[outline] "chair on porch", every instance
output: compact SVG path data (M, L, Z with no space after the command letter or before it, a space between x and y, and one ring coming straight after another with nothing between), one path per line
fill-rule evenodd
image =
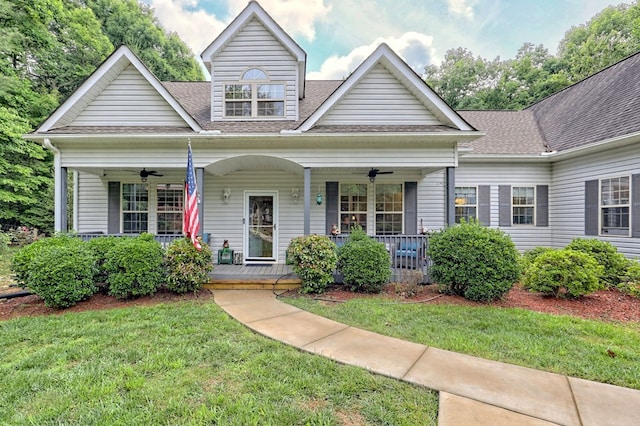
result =
M395 253L395 265L399 268L418 268L422 266L424 255L423 245L421 241L417 241L401 240Z

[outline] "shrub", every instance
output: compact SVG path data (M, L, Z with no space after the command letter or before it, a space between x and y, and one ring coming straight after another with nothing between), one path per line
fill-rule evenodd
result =
M640 262L636 261L630 263L626 271L617 287L622 293L628 294L636 298L640 298Z
M163 252L160 244L147 234L136 237L129 237L123 238L108 251L106 261L104 265L108 276L107 281L109 288L109 294L121 299L145 295L154 294L162 283L164 279Z
M509 236L500 230L484 227L475 221L464 222L434 233L429 242L428 253L433 263L431 270L431 274L434 281L439 283L441 291L462 296L470 300L479 301L490 301L501 297L508 292L519 278L520 270L518 262L519 254Z
M37 257L40 251L45 247L58 246L64 246L68 244L82 243L78 238L68 234L58 234L52 237L40 239L25 246L19 249L14 255L11 262L11 269L14 274L15 280L22 286L28 286L28 280L29 274L33 269L33 262Z
M41 297L47 306L55 308L66 308L74 305L78 302L88 298L97 291L93 278L95 271L95 258L92 251L79 239L66 239L64 244L53 244L43 245L37 252L30 262L30 270L26 283L29 289Z
M173 241L167 249L165 261L167 270L166 285L169 290L181 294L198 291L208 279L208 274L213 268L212 253L208 244L201 243L202 250L198 251L194 246L190 239L185 238Z
M600 278L605 284L608 287L617 285L620 281L626 270L629 263L623 254L619 253L616 247L609 242L596 239L586 239L576 238L569 244L565 248L575 250L591 255L603 268Z
M540 246L526 251L519 257L519 261L521 273L525 273L528 267L531 266L538 256L552 250L556 250L553 248Z
M10 236L4 232L0 231L0 259L2 259L6 254L9 251L8 247L11 240Z
M336 267L337 258L335 245L327 236L311 235L293 238L288 247L289 262L290 262L294 271L302 281L302 287L301 291L304 293L323 293L327 286L333 282L333 273Z
M108 274L105 268L108 252L117 244L125 239L126 237L105 236L94 238L86 242L87 246L93 253L96 258L96 273L93 280L97 283L106 283L108 278Z
M338 267L343 276L343 282L351 291L375 293L379 293L391 276L390 258L384 244L378 242L367 236L365 232L359 227L353 227L348 241L340 248L338 256Z
M523 285L525 289L541 292L546 295L558 297L575 298L591 293L601 288L600 279L603 267L589 254L571 249L563 249L549 251L538 256L526 273L523 278Z

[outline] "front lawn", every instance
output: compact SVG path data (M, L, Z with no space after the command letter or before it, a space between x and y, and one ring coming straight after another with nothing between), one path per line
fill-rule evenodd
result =
M640 323L632 322L623 324L583 319L567 316L544 314L523 309L501 308L486 306L473 307L450 305L405 304L380 297L353 299L340 304L317 301L307 298L281 298L281 300L313 313L353 326L426 345L479 357L631 388L640 389Z
M211 301L180 302L150 306L138 306L132 301L132 307L117 309L23 318L0 322L0 424L93 424L102 425L125 424L224 424L235 425L270 424L308 424L315 425L348 424L437 424L437 393L370 373L358 368L341 365L322 357L304 353L253 333L229 317Z

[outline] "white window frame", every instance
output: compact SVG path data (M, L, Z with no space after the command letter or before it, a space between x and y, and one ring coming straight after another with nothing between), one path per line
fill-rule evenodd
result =
M120 216L121 220L120 233L128 233L135 234L143 232L148 232L151 224L150 221L150 192L147 184L138 182L121 182L120 197ZM147 193L146 210L137 210L129 209L125 210L124 207L125 185L134 185L139 186L145 188ZM134 232L125 232L125 214L147 214L147 226L145 230L141 230Z
M521 227L527 227L536 226L536 206L537 202L536 195L536 185L511 185L511 222L512 226ZM529 188L533 190L533 202L530 204L514 204L514 190L517 188ZM514 216L515 208L532 208L532 222L524 224L514 222Z
M240 80L236 81L231 81L223 83L222 91L223 111L222 111L224 119L245 120L249 118L253 119L268 120L277 120L286 118L286 82L271 80L267 72L259 67L251 67L246 69L242 72ZM275 98L261 99L259 96L259 87L264 85L280 86L282 90L282 98ZM282 102L282 115L259 115L260 104L268 102ZM227 99L226 95L228 86L249 86L250 90L250 97L234 99ZM227 103L250 103L250 115L227 115ZM245 79L244 76L254 70L262 73L267 78L263 79Z
M405 204L405 189L403 183L397 183L390 182L386 183L373 183L373 213L374 217L373 224L374 234L379 235L400 235L404 233L404 226ZM402 197L401 209L399 212L394 210L390 211L382 210L379 211L377 208L377 194L378 196L377 187L386 185L400 185L400 193ZM377 230L378 221L376 216L379 214L387 214L400 215L400 228L399 232L395 233L387 234L379 234Z
M631 237L632 225L631 196L632 198L632 179L631 175L617 175L613 176L598 178L598 236L621 237ZM604 232L603 221L603 211L607 208L627 208L628 223L626 235L625 233L614 233ZM610 181L616 179L618 180L623 179L627 179L628 193L627 203L611 204L603 205L603 196L602 185L603 181Z
M476 221L478 217L478 186L470 185L462 185L454 187L454 210L458 207L468 208L472 206L475 210L475 214L473 217ZM475 204L467 203L468 202L462 203L458 203L457 190L459 188L471 188L475 190ZM455 223L460 223L457 214L455 214ZM465 216L467 219L471 216ZM463 201L462 199L459 201Z
M339 228L342 234L349 234L354 223L360 225L365 232L368 232L369 220L370 189L369 184L360 182L340 182L338 192L338 205L339 213L338 211ZM366 190L366 195L365 210L357 210L351 209L342 211L342 201L343 193L342 191L343 185L362 185ZM364 216L365 220L364 227L363 223L356 218L356 220L353 219L355 215ZM344 215L346 215L348 220L346 223L343 219ZM351 199L348 204L349 206L353 205Z

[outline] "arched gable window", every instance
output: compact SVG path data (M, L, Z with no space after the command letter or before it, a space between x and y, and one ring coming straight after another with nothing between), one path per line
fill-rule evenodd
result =
M276 83L271 81L267 73L259 68L253 67L244 71L239 82L225 84L225 106L224 111L225 117L240 117L244 118L249 117L261 118L274 117L284 117L285 109L285 85L282 83Z

